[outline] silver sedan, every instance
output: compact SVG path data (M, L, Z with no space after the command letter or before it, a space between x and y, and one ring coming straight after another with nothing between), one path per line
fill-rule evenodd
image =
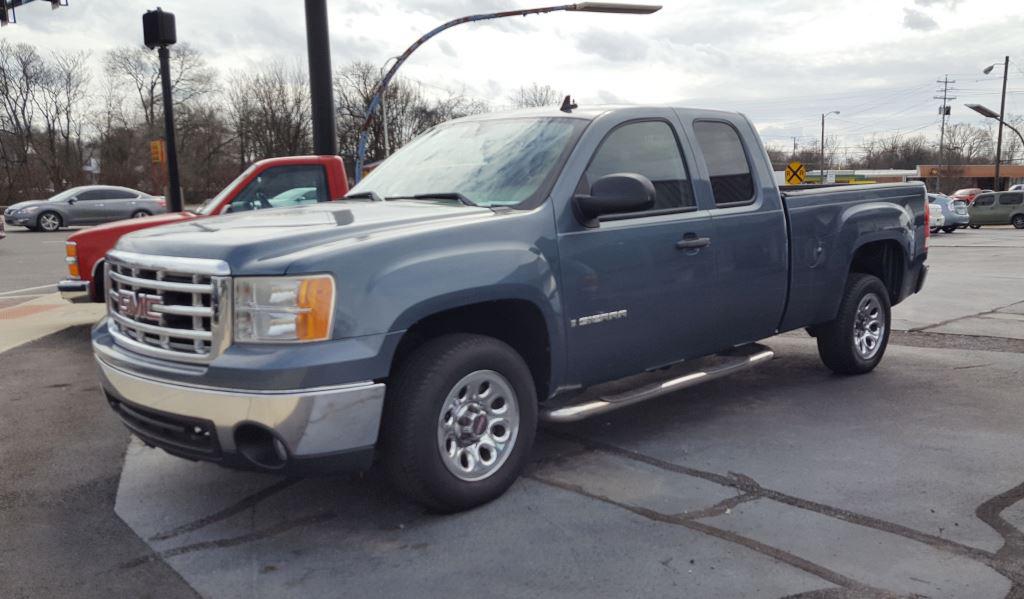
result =
M55 231L65 226L99 224L129 218L139 218L167 212L163 197L156 197L134 189L114 186L82 186L69 189L57 194L46 200L35 200L18 203L8 207L3 214L8 225L24 226L32 230Z

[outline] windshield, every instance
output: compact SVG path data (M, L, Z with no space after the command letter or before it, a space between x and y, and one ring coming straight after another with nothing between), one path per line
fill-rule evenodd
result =
M579 118L517 118L453 123L432 129L406 146L379 166L351 191L350 195L372 191L385 199L398 196L441 194L461 194L476 204L487 207L513 206L541 199L551 185L557 169L587 122Z
M57 194L47 199L46 201L51 202L57 202L65 200L75 195L83 189L82 187L76 187L64 191Z
M254 169L256 165L254 164L243 171L239 176L226 186L215 196L205 201L197 208L196 213L202 215L209 215L221 203L224 198L230 191L235 189Z

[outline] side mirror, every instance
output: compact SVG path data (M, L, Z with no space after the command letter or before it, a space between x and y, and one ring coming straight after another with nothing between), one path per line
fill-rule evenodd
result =
M67 200L67 202L70 206L71 205L75 204L77 202L77 198L76 197L72 197Z
M576 195L573 199L576 208L583 224L588 227L598 227L599 217L606 214L644 211L653 206L656 193L653 183L645 176L634 173L614 173L602 177L592 184L590 195Z

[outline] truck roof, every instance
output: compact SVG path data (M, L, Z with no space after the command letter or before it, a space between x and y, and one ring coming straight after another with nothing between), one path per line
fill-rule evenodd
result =
M608 113L626 112L641 113L656 109L660 110L671 109L684 112L691 117L714 117L743 115L737 112L696 108L663 104L637 105L609 104L605 105L580 105L569 113L561 111L557 106L553 106L484 113L458 118L448 122L457 122L478 121L520 117L549 117L576 118L586 120L593 120Z

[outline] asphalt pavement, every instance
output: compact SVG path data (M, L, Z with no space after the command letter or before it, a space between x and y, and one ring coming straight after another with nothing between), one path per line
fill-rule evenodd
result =
M23 228L7 225L7 238L0 240L0 298L18 295L34 295L55 291L56 283L67 275L64 250L64 241L77 229L63 229L54 233L33 232Z
M894 341L878 370L862 377L836 377L820 366L812 340L799 331L767 340L779 357L753 370L572 426L547 426L542 430L527 473L504 497L473 511L445 517L429 514L395 494L377 474L289 480L180 460L132 441L105 405L93 372L85 326L70 329L0 352L0 570L0 596L450 597L453 593L497 597L1024 597L1024 368L1024 340L1017 335L1024 320L1024 231L989 228L933 237L926 291L896 308Z

